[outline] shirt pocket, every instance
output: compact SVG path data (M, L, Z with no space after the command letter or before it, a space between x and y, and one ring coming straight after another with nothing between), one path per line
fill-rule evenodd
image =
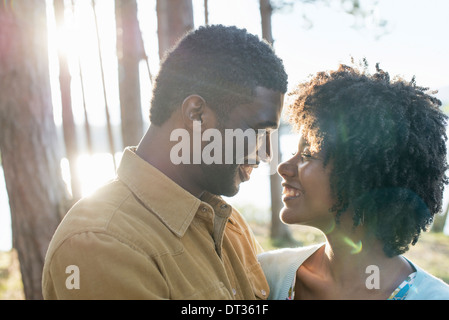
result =
M263 300L267 300L270 290L267 281L260 263L256 262L258 263L253 264L249 269L248 267L247 274L249 279L252 285L253 291L257 299Z
M182 299L191 300L229 300L233 299L230 293L222 281L212 284L212 285L200 290L198 290L193 294L187 297L186 297Z

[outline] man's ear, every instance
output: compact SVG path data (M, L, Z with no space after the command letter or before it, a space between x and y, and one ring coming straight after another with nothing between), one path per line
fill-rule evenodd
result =
M194 121L199 121L201 124L201 131L210 128L215 128L217 123L215 114L207 105L205 100L201 96L197 95L191 95L184 99L182 106L182 117L184 125L189 131L193 131L193 125Z

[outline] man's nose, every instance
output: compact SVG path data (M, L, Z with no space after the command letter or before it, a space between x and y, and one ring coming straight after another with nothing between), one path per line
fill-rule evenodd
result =
M260 160L267 163L271 161L272 156L271 143L271 137L269 133L267 133L265 137L265 148L263 151L260 156Z
M266 132L265 132L258 137L257 156L258 160L264 162L268 163L271 161L272 157L272 152L271 134Z

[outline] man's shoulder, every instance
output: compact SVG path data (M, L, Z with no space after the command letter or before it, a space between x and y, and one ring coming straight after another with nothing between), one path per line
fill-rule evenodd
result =
M130 197L131 193L124 188L119 181L115 180L102 187L92 194L81 199L72 206L62 220L55 233L55 236L60 235L67 235L73 233L78 233L86 230L106 230L113 216L125 201Z
M150 252L156 248L160 238L169 231L163 226L161 221L144 206L138 200L126 186L117 179L99 189L93 194L78 201L68 212L63 219L55 232L50 244L49 251L55 251L61 244L69 239L74 239L80 235L89 233L94 239L96 235L106 236L143 251Z

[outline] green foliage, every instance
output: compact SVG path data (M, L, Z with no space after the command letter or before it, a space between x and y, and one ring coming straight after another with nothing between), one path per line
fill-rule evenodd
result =
M445 105L440 109L446 114L449 114L449 103Z
M449 236L442 233L438 233L424 232L421 236L417 244L411 247L409 251L403 255L420 267L449 284Z
M24 300L24 294L22 281L17 254L14 250L7 252L0 252L0 300Z

